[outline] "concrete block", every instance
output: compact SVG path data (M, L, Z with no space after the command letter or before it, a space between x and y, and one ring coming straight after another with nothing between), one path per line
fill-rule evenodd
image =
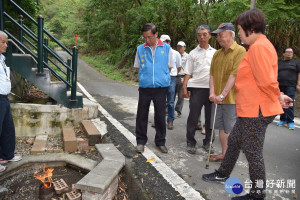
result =
M64 148L65 152L76 152L77 150L77 142L75 133L73 129L73 127L69 126L64 126L63 129L63 136Z
M111 183L109 187L102 193L91 192L86 190L82 190L82 199L85 200L112 200L114 197L117 191L118 185L118 175Z
M30 154L34 155L43 154L45 152L46 148L47 141L48 135L39 135L37 136L36 137L34 143L31 149Z
M54 182L53 183L56 194L61 194L68 191L69 188L65 181L62 179L60 179Z
M107 126L105 122L100 120L100 118L95 118L97 119L91 119L92 122L99 131L101 135L101 137L102 139L104 135L107 134L108 130L107 132Z
M93 123L89 120L82 120L81 122L83 129L87 135L88 136L89 146L94 146L95 144L99 144L101 141L101 135L99 131Z
M68 193L66 193L68 199L71 200L81 200L81 193L76 192L72 191Z

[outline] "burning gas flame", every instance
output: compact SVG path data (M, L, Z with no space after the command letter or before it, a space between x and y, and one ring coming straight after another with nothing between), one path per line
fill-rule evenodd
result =
M39 180L43 183L42 189L46 188L50 188L51 187L53 183L52 176L53 174L52 173L54 169L54 168L51 167L47 168L46 169L46 165L44 165L43 170L41 173L35 172L33 176L34 177Z

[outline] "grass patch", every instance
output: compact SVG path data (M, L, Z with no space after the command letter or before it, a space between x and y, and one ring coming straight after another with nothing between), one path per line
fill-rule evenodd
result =
M136 83L125 78L123 74L126 69L119 69L115 66L111 64L107 64L105 61L107 57L102 55L90 56L85 55L81 56L82 59L93 67L94 67L98 70L105 76L111 79L116 80L130 84L135 84L136 86Z

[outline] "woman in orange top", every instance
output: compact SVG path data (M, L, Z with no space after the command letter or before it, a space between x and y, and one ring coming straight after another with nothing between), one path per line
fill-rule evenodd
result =
M264 190L266 186L265 169L263 155L263 146L267 127L274 119L276 115L283 113L282 107L286 108L292 105L292 99L287 96L280 93L277 80L278 67L277 62L277 54L275 49L271 43L264 34L266 22L264 14L260 11L256 9L251 9L241 14L236 20L236 24L239 29L238 35L243 43L250 46L246 54L240 64L237 72L237 76L235 84L236 90L236 106L238 119L228 139L228 148L223 161L219 169L215 172L210 174L206 174L202 176L203 180L208 181L225 182L231 173L239 156L240 150L243 150L249 163L249 171L250 179L252 183L252 187L249 194L242 196L231 198L234 199L248 199L258 200L266 198Z

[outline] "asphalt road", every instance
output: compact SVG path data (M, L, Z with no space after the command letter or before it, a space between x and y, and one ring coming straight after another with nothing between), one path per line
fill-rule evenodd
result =
M163 170L157 170L153 166L146 162L147 158L135 153L133 144L122 134L122 130L110 119L113 118L130 132L130 134L135 134L135 118L138 100L138 87L111 80L103 76L96 70L88 65L83 61L79 59L78 64L78 81L85 89L89 94L93 96L103 109L109 113L110 117L107 117L107 114L99 112L100 119L106 122L108 126L108 134L111 140L127 158L127 163L132 166L137 173L136 178L153 199L183 199L182 193L173 187L169 182L168 175L165 175ZM167 141L166 145L169 150L169 154L162 154L156 148L154 142L155 129L150 126L153 121L153 108L149 111L148 142L146 146L165 164L187 183L191 187L200 193L204 199L218 200L229 199L236 195L228 193L222 184L204 182L201 178L203 174L212 172L219 167L220 162L211 162L209 169L205 169L207 153L201 149L203 136L197 130L196 137L198 144L197 154L193 155L186 153L186 122L189 110L189 103L187 99L184 104L182 117L174 120L174 130L167 130ZM300 127L296 126L296 130L292 131L284 127L277 127L275 121L267 128L264 150L264 154L267 176L269 183L267 190L267 199L293 199L294 193L298 194L300 190L300 175L299 171L300 163ZM236 177L240 180L244 188L243 195L245 192L246 182L249 178L248 171L248 164L242 151L231 177ZM218 133L217 131L216 138L213 145L218 153L221 151ZM202 199L193 197L189 199Z

